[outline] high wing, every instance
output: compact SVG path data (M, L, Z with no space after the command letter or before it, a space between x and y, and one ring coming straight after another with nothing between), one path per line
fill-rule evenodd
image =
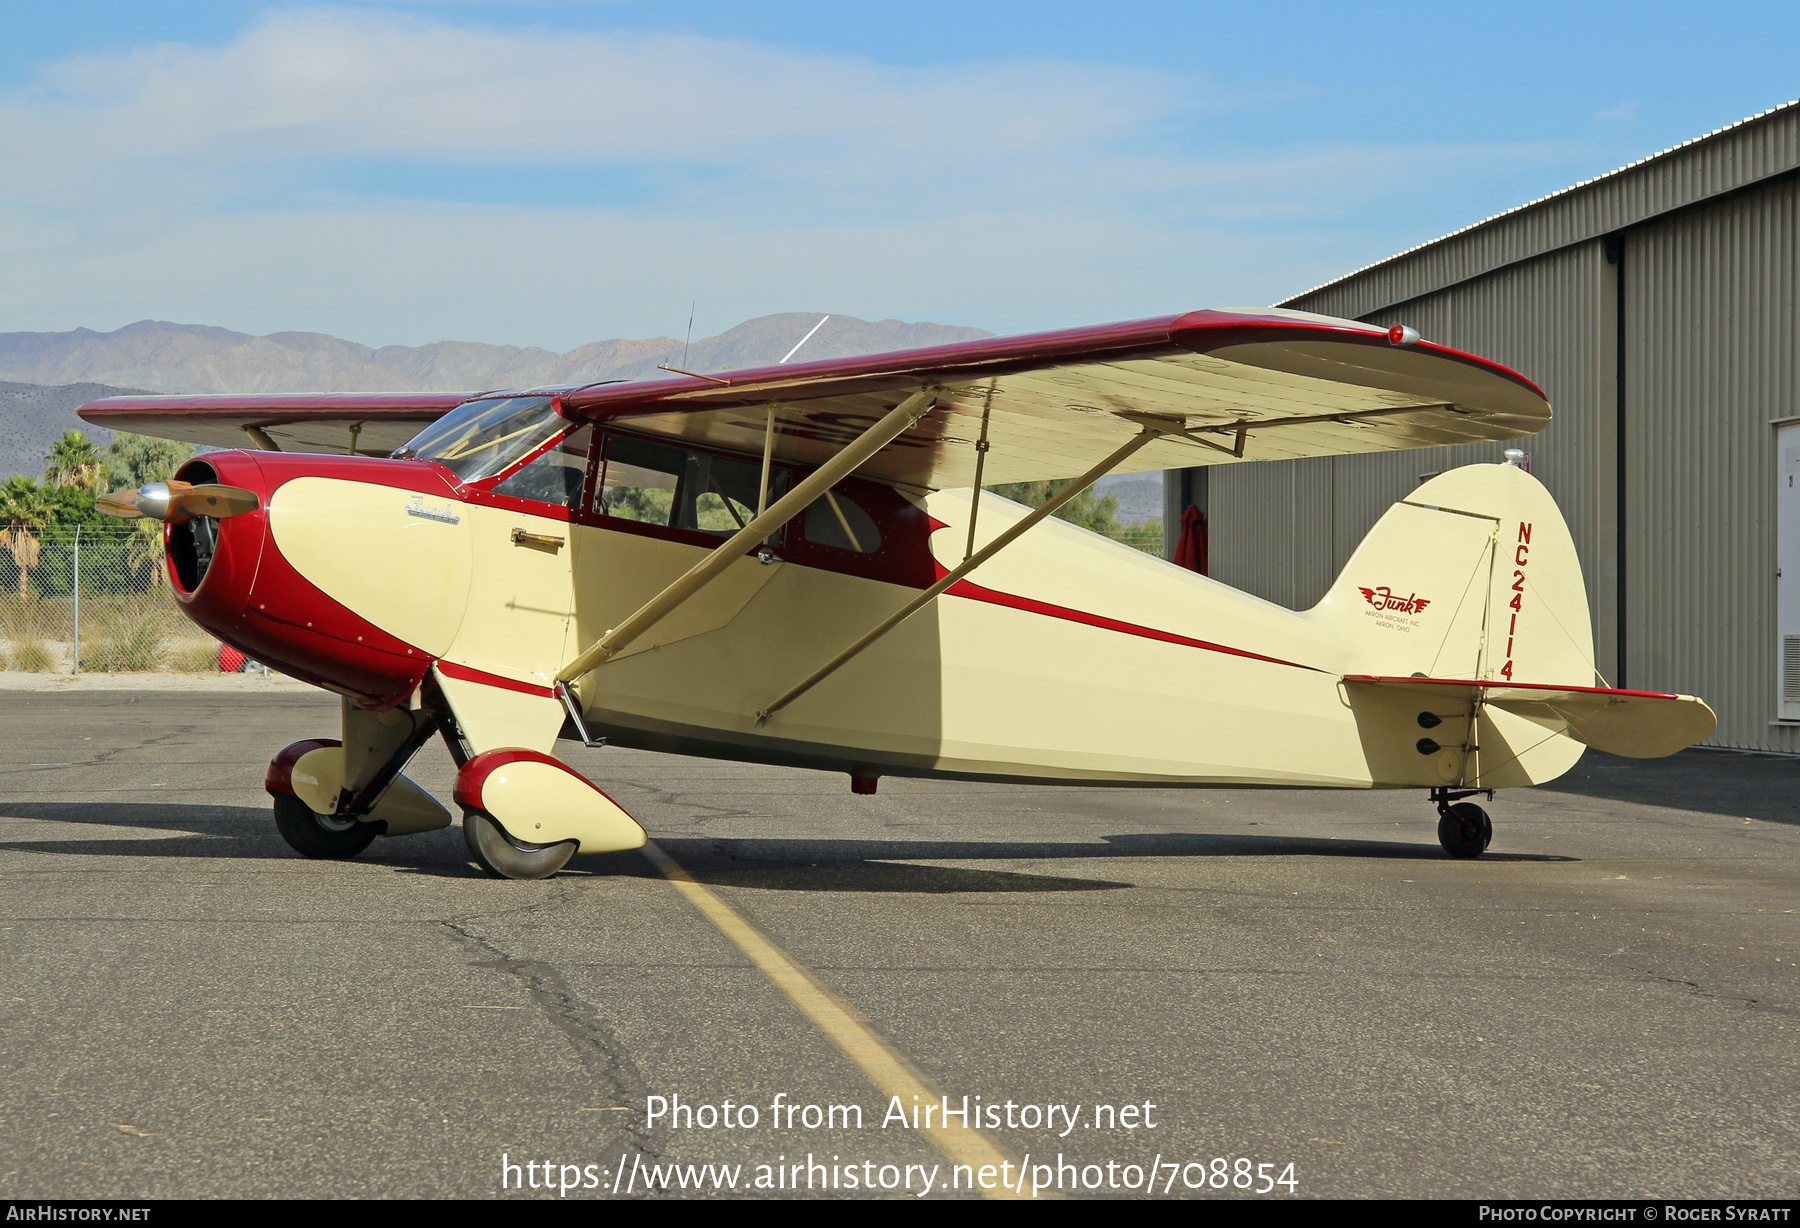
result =
M1424 698L1460 692L1467 703L1479 702L1513 713L1598 750L1627 757L1646 758L1667 756L1709 737L1716 729L1716 717L1708 705L1696 697L1676 694L1588 687L1413 677L1351 676L1346 681L1417 692Z
M914 392L932 390L936 406L864 464L862 475L928 490L973 485L981 453L983 483L1067 478L1082 472L1155 421L1163 433L1118 468L1122 472L1504 440L1543 430L1552 414L1540 389L1498 364L1366 324L1274 309L1216 311L866 356L562 390L563 412L637 432L747 453L761 453L772 412L777 460L820 465ZM382 453L467 397L460 394L380 394L363 397L117 397L82 407L81 416L98 425L219 446L239 446L257 431L282 448L340 452L351 446L349 428L358 424L357 452Z
M106 398L83 405L78 415L95 426L214 447L386 456L451 409L469 399L470 394L459 392L329 394L155 395Z

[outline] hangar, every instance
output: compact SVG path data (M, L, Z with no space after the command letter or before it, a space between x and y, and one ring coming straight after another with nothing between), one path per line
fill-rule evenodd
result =
M1800 102L1792 102L1459 230L1289 299L1281 307L1416 329L1426 338L1507 364L1538 382L1557 414L1546 432L1527 441L1531 468L1561 504L1581 555L1594 622L1597 668L1611 685L1703 695L1720 717L1712 745L1800 754L1800 239ZM1173 538L1186 506L1199 507L1209 522L1210 575L1292 609L1318 601L1380 513L1427 477L1462 464L1500 460L1501 444L1167 471L1164 522Z

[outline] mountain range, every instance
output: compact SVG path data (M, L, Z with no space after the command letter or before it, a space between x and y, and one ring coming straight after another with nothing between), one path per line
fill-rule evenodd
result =
M40 473L49 444L65 430L78 427L103 444L107 436L77 419L72 411L90 399L133 392L200 393L323 392L435 390L475 391L654 377L660 362L706 372L777 363L803 338L807 338L796 359L823 359L949 343L994 335L975 328L832 315L808 338L823 313L784 313L754 318L715 336L686 343L669 337L596 341L562 354L543 348L446 341L420 346L371 347L319 333L285 332L256 336L219 327L146 320L106 333L89 330L0 333L0 475Z
M0 333L0 380L53 385L93 382L171 392L210 393L488 390L652 377L662 362L706 372L777 362L821 320L821 313L785 313L756 318L689 345L670 337L596 341L562 354L543 348L446 341L420 346L371 347L319 333L283 332L258 337L217 327L145 320L105 334L82 328L60 333ZM820 359L947 343L993 335L980 329L831 315L796 356Z

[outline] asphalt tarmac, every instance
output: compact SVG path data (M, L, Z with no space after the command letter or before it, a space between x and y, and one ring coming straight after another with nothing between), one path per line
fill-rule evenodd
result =
M852 796L845 777L564 744L560 752L641 819L661 848L898 1051L930 1088L999 1116L982 1134L1054 1195L1082 1196L1246 1194L1288 1175L1268 1196L1793 1197L1800 1179L1800 761L1714 751L1643 763L1591 754L1555 786L1500 795L1490 854L1461 863L1439 853L1431 809L1417 793L1114 790L884 780L876 797ZM639 853L578 858L555 880L515 884L478 876L455 829L378 842L354 862L302 861L276 835L260 780L269 755L292 739L336 733L335 701L319 694L0 693L0 1197L501 1196L559 1197L676 1196L809 1192L820 1194L854 1194L970 1196L930 1138L888 1117L890 1106L822 1028ZM434 744L410 773L448 799L451 763Z

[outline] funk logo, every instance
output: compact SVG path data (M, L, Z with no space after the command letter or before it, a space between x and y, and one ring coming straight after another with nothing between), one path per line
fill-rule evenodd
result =
M1391 610L1409 614L1422 612L1430 603L1429 599L1420 598L1413 594L1403 597L1396 596L1388 586L1373 588L1359 586L1359 590L1372 607L1378 610Z

